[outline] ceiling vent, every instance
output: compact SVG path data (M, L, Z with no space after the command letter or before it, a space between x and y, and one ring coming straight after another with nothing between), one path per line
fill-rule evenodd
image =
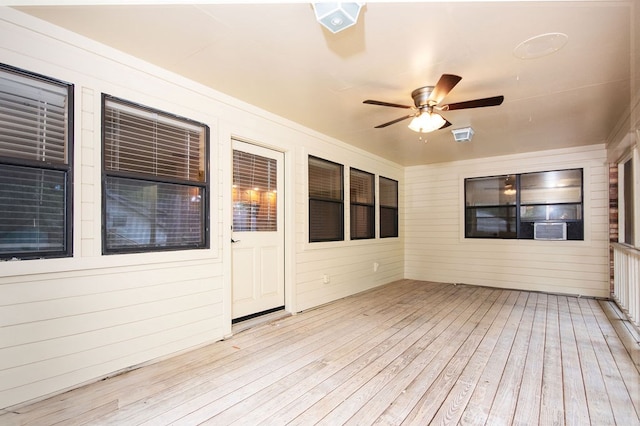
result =
M451 131L453 135L456 142L466 142L471 141L472 137L473 137L474 131L471 127L467 127L465 128L455 129Z

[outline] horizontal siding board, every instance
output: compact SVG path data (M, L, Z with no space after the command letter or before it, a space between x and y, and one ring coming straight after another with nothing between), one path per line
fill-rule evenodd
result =
M404 216L407 233L405 239L405 277L408 278L513 288L606 296L608 287L608 174L605 163L605 148L601 146L567 149L433 165L408 167L405 171L407 201ZM584 169L585 241L555 241L472 239L464 239L464 178L579 167Z
M86 295L99 294L124 290L138 289L142 290L149 286L174 282L177 277L188 277L192 279L208 279L218 276L216 269L210 262L196 262L142 265L136 267L104 268L80 270L69 273L49 273L44 277L40 275L25 275L18 277L0 277L0 289L5 297L0 300L0 306Z
M145 322L165 316L174 315L207 307L209 316L219 316L220 312L211 308L213 302L222 300L220 290L215 290L147 303L143 309L139 306L133 306L121 307L105 311L93 312L81 315L63 317L50 320L24 323L17 325L0 328L0 336L1 348L7 348L71 336L80 336L97 330L124 327L141 322Z
M121 290L99 294L84 295L64 298L5 306L0 308L0 326L5 326L85 314L93 312L110 310L118 308L135 306L143 309L146 304L164 300L169 300L192 294L201 294L210 290L210 280L198 279L194 280L177 280L169 283L146 287L142 289Z
M103 377L111 373L127 369L139 365L148 361L183 351L188 348L194 348L211 341L211 335L221 334L220 328L213 328L213 324L204 324L202 328L206 330L198 333L189 334L176 330L178 335L159 344L155 342L145 347L130 346L139 350L101 363L96 363L89 365L79 365L73 370L66 369L64 374L54 375L46 375L52 371L46 368L42 369L43 375L39 376L37 381L21 384L8 388L4 386L0 390L0 400L5 402L6 406L10 406L39 397L56 393L62 390L76 387L79 383L83 383Z
M109 327L97 328L91 331L86 331L81 334L75 334L57 338L51 338L28 344L24 344L0 350L0 359L15 359L20 361L11 367L15 368L48 359L58 358L98 348L104 348L141 338L149 334L153 334L153 330L167 330L208 320L211 316L214 306L207 304L202 306L189 309L183 309L179 312L158 316L144 320L136 321ZM202 294L201 299L212 299L211 294ZM0 371L4 367L0 361Z

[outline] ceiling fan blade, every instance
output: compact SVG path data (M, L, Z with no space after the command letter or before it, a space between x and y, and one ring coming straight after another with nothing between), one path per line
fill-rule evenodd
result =
M448 74L443 74L435 86L428 99L436 104L440 103L449 92L461 81L462 77L456 75Z
M391 121L377 126L374 127L376 128L383 128L396 123L402 121L406 119L414 116L414 114L410 114L412 115L407 115L405 116Z
M413 108L410 106L402 105L398 104L385 102L381 101L371 100L366 100L362 103L367 104L383 106L401 108L408 109Z
M501 95L502 96L497 96L479 99L461 102L441 106L441 110L446 111L474 108L492 106L496 106L501 105L505 97Z
M446 128L452 125L453 124L449 122L449 121L445 119L446 122L437 130L440 130Z

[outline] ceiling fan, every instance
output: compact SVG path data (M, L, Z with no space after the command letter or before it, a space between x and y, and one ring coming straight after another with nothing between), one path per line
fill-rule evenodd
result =
M427 86L416 89L411 94L415 106L410 106L373 100L366 100L362 102L367 104L415 110L413 113L382 124L374 127L377 128L383 128L412 117L414 118L409 125L409 128L417 132L425 133L445 128L451 126L451 123L435 111L447 111L501 105L504 99L503 95L466 101L442 105L438 105L446 96L462 79L460 76L449 74L443 74L435 86Z

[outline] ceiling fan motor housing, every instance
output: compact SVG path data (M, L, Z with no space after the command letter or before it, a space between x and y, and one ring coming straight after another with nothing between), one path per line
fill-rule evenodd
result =
M411 94L412 99L413 98L415 106L419 108L429 104L429 98L434 89L434 86L426 86L414 90Z

